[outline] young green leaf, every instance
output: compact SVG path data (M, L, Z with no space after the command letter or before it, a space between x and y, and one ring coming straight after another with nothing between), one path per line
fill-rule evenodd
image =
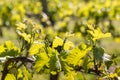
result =
M75 80L75 77L77 73L74 71L70 71L72 72L68 72L66 75L66 80Z
M31 47L29 51L30 55L32 55L36 54L40 52L40 48L41 50L44 46L44 43L39 42L41 43L34 43Z
M66 41L68 42L65 42L64 46L64 50L69 50L69 49L74 47L74 44L70 41Z
M81 60L87 53L91 48L87 48L83 50L81 50L77 47L78 48L75 48L69 52L66 58L66 62L69 64L73 64L71 65L75 66L79 64L82 64L78 62L83 62Z
M6 78L4 79L7 80L16 80L15 76L12 74L7 74Z
M94 49L93 47L93 52L94 56L96 59L101 61L102 60L103 60L104 53L104 49L100 47L95 47Z
M25 24L21 23L17 23L19 24L16 24L17 28L17 30L21 30L21 31L26 29L27 28Z
M26 80L32 80L32 74L30 74L30 73L24 65L23 69L23 73L25 77L23 78Z
M0 54L6 51L4 50L6 49L3 45L0 45Z
M37 59L34 67L37 72L39 72L44 66L48 64L49 60L50 60L47 54L45 53L41 53L37 55L39 57Z
M20 52L20 50L12 43L14 42L8 41L7 41L1 45L0 48L1 48L0 55L0 56L4 57L2 56L14 56L19 54Z
M101 28L99 28L92 30L88 30L88 33L93 37L92 40L95 41L102 38L111 37L111 33L104 33L99 29Z
M53 48L56 47L64 45L63 44L63 40L61 38L57 37L53 40L52 48L53 46Z

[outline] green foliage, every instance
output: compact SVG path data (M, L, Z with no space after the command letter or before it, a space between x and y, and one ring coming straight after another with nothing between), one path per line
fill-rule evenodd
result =
M16 47L15 46L11 41L7 41L0 46L1 50L1 56L11 56L26 55L26 57L34 57L35 61L35 63L34 68L37 73L44 71L49 68L48 73L55 75L59 72L63 71L64 72L66 76L66 80L70 80L68 79L74 80L76 74L76 69L80 67L85 67L82 69L86 72L89 72L90 68L95 69L95 71L100 71L104 72L102 73L100 78L104 78L104 76L109 76L107 77L113 79L111 78L117 77L117 74L118 72L113 73L113 75L109 74L106 74L113 63L109 55L106 54L103 48L97 45L98 43L97 41L101 39L101 38L110 37L111 35L110 33L106 33L104 34L99 28L95 29L94 30L93 26L87 26L89 27L87 31L88 31L89 38L90 42L95 42L93 43L88 43L86 44L83 42L78 45L75 44L74 41L70 40L69 38L77 36L75 35L77 34L72 35L74 34L63 33L64 36L63 37L64 39L55 35L53 39L50 41L52 41L50 44L49 37L47 40L45 36L41 36L46 33L42 32L44 33L41 33L35 30L39 30L41 29L36 27L31 21L27 21L29 22L17 24L17 31L20 41L19 41L21 45L20 49ZM19 79L25 79L27 80L32 79L32 72L28 69L27 68L27 64L25 67L25 65L19 69L15 68L13 68L19 66L14 64L16 63L12 63L8 66L11 66L7 69L10 69L10 73ZM53 33L48 34L51 35L55 33ZM27 36L30 35L30 37ZM104 67L104 68L101 67L105 66ZM23 71L20 70L23 69ZM24 34L26 35L21 35ZM98 74L97 72L95 73ZM107 67L107 71L106 69Z
M37 72L41 71L41 70L44 66L48 64L49 60L49 58L46 53L42 52L44 53L41 53L37 55L37 59L34 67L35 67L35 68Z
M40 51L46 46L42 43L40 42L39 42L37 43L32 44L32 45L29 51L30 55L36 54L41 52Z
M0 52L0 56L2 57L5 56L3 57L8 56L16 56L20 54L20 52L19 48L17 48L11 41L7 41L0 46L1 51Z
M85 55L86 57L87 52L91 49L89 48L87 48L83 50L78 49L80 48L76 48L72 50L71 50L69 54L68 52L68 56L66 58L66 62L69 64L74 65L72 66L81 65L82 61L82 59Z
M7 74L6 78L4 79L7 80L16 80L15 76L12 74Z
M63 40L58 37L56 37L53 42L52 46L53 48L56 47L64 45L63 44Z
M119 41L119 33L116 32L115 29L114 25L112 21L115 20L119 20L120 18L120 11L118 7L120 7L120 2L116 0L96 0L85 2L82 0L70 0L72 1L66 0L47 0L48 10L46 14L45 12L41 10L45 8L42 6L42 2L38 0L30 0L26 1L16 0L11 1L5 0L1 0L0 3L0 11L1 9L0 18L0 26L16 26L16 32L18 36L18 40L19 44L17 48L12 41L6 41L2 44L0 46L0 51L1 63L3 58L5 58L1 64L3 65L4 70L8 71L6 77L5 75L5 80L32 80L32 77L34 73L39 73L39 74L47 72L48 73L53 75L57 75L60 72L64 72L65 76L66 76L66 80L75 80L75 77L78 71L79 72L88 74L90 73L95 75L99 75L97 79L103 80L104 79L118 79L120 75L120 70L116 61L117 57L113 55L109 55L106 51L101 45L100 42L102 38L116 37L117 36L116 40ZM17 60L16 57L26 57L25 62L21 60ZM15 58L16 61L12 60L10 61L11 58ZM25 18L27 19L23 22L21 22ZM95 24L95 26L90 24Z
M99 47L101 48L94 47L96 48L93 48L93 54L96 59L96 60L101 61L103 60L104 53L105 53L103 48Z
M95 41L102 38L111 37L111 33L104 33L106 34L102 33L103 32L99 29L101 28L94 29L93 26L89 25L88 26L89 29L88 32L92 37L93 42L97 42Z

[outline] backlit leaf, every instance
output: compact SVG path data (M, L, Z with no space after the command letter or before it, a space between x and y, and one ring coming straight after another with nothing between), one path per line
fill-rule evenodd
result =
M56 51L58 50L52 49L49 54L50 58L49 65L51 71L58 71L56 70L61 71L61 62L59 56L58 57L59 53Z
M19 35L24 38L24 40L28 42L29 44L31 40L31 35L30 34L22 33L20 34Z
M6 48L2 45L0 47L0 54L4 52Z
M7 74L6 78L4 79L7 80L16 80L15 76L12 74Z
M52 46L53 48L58 46L62 46L63 44L63 40L61 38L57 37L53 40L53 45Z
M15 24L17 25L17 29L19 30L23 30L27 28L25 24L21 23L17 23L19 24Z
M42 42L38 43L34 43L31 47L29 51L30 53L30 55L32 55L36 54L40 52L40 49L44 47L44 43L40 43Z
M5 41L0 47L1 51L0 52L0 56L3 56L1 57L6 56L14 56L20 53L20 50L15 46L13 42L9 41Z
M22 70L25 77L23 78L26 80L32 80L32 76L29 71L28 71L26 67L22 67L24 68Z
M102 38L111 37L111 33L104 33L99 29L101 28L99 28L92 30L88 30L88 33L93 37L92 40L95 41Z
M78 47L70 51L70 53L68 53L68 55L66 59L66 61L68 64L72 64L74 66L79 65L77 64L81 64L78 62L81 62L81 58L83 58L91 48L87 48L83 50L80 50Z
M18 75L17 73L18 78L17 76L18 80L23 78L22 70L20 69L18 69Z
M34 67L36 68L34 69L38 72L49 62L49 58L46 53L42 53L38 54L38 57Z
M74 47L74 44L72 42L68 41L64 44L64 50L69 50L69 49Z
M72 72L68 72L66 75L66 80L75 80L75 77L77 73L74 71L70 71Z

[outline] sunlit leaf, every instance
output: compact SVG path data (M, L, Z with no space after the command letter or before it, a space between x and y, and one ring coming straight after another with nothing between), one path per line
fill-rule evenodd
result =
M72 72L68 72L66 75L66 80L75 80L75 77L77 73L74 71L70 71Z
M0 54L6 51L4 50L6 49L2 44L0 47Z
M19 34L19 35L24 38L24 40L30 43L31 41L31 35L30 34L23 33Z
M5 41L0 47L1 48L0 55L0 56L4 57L2 56L14 56L19 54L20 52L20 50L15 46L13 42L9 41Z
M92 30L88 30L88 33L93 37L92 40L95 41L102 38L111 37L111 33L104 33L99 29L101 28L99 28Z
M25 77L23 78L26 80L31 80L32 79L32 75L30 73L25 66L24 68L23 66L23 73Z
M30 53L30 55L32 55L36 54L40 52L40 49L44 47L44 43L40 42L38 43L34 43L31 47L29 51Z
M17 23L19 24L15 24L17 25L17 29L19 30L23 30L27 28L25 24L21 23Z
M69 54L68 52L68 55L66 59L66 61L68 64L72 64L74 66L79 65L77 64L81 64L78 62L82 62L81 59L82 58L86 55L89 50L91 50L91 48L86 48L85 50L81 50L78 48L74 48L76 49L71 50Z
M87 25L90 30L94 30L93 24L87 24Z
M7 80L16 80L15 76L12 74L7 74L6 78L4 79Z
M18 75L17 73L18 80L21 79L23 79L23 74L21 69L18 69Z
M117 73L112 74L112 73L108 75L108 77L113 79L118 76Z
M7 47L7 49L10 49L15 47L13 43L14 42L8 41L7 40L4 44L5 47Z
M64 45L64 50L69 50L69 49L74 47L74 45L71 41L67 41Z
M52 47L62 46L63 44L63 40L61 38L57 37L53 40L53 44Z
M46 53L42 53L38 54L38 57L34 67L37 72L39 72L46 64L47 66L47 64L49 61L50 60Z

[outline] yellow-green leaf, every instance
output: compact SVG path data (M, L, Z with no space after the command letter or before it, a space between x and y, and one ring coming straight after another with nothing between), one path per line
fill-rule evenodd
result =
M2 44L0 47L0 54L5 51L5 48Z
M19 78L23 78L22 70L20 69L18 69L18 76L17 74L18 78L17 76L18 80Z
M75 80L75 77L77 73L74 71L70 71L72 72L68 72L66 75L66 80Z
M90 30L94 30L93 24L87 24L87 25Z
M92 30L88 30L88 33L91 33L89 34L93 37L93 41L95 41L102 38L111 37L111 33L104 33L99 29L101 28L99 28Z
M63 44L63 40L61 38L57 37L53 40L53 44L52 46L53 48L56 47L64 45Z
M19 35L25 39L23 40L25 40L30 43L31 39L31 35L30 34L22 33Z
M7 74L6 78L4 79L7 80L16 80L15 76L12 74Z
M35 64L35 66L34 66L36 71L39 72L44 66L45 64L46 66L49 60L49 58L46 53L40 53L38 56L38 58Z
M32 78L32 74L28 71L26 67L24 65L23 69L24 79L27 80L31 80Z
M81 57L82 58L86 55L89 50L91 50L91 48L87 48L83 50L80 50L78 47L70 51L70 53L68 53L68 55L66 59L66 61L69 65L70 64L74 66L79 65L81 64L78 62L82 62L81 59L82 61Z
M67 41L64 45L64 50L69 50L69 49L74 47L74 45L71 41Z
M44 44L42 43L37 43L36 45L36 43L32 45L29 51L30 55L33 55L39 53L40 49L44 47Z
M13 43L14 42L9 41L5 41L4 46L8 48L9 49L11 49L15 47Z
M17 23L19 24L15 24L17 25L17 29L19 30L23 30L27 28L25 24L21 23Z

